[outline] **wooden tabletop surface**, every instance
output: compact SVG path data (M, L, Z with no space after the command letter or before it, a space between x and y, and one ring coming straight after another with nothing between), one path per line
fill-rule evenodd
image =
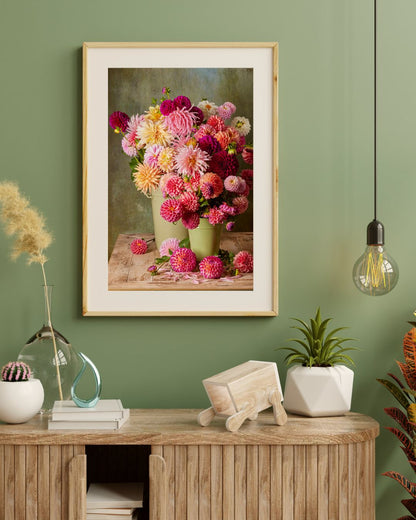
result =
M132 409L129 421L119 431L97 430L65 430L55 431L47 429L47 417L38 415L27 423L19 425L10 425L0 424L0 444L17 445L35 444L42 445L134 444L139 445L206 445L210 444L227 445L305 445L349 444L366 441L377 437L379 433L379 425L374 419L361 414L351 413L338 417L312 418L290 415L285 426L276 426L270 410L260 413L256 421L246 421L238 431L233 433L226 431L224 418L215 418L209 427L201 427L197 422L197 416L200 410L194 409Z
M216 280L206 280L196 273L188 275L169 273L156 276L152 277L147 269L154 264L155 258L159 256L152 234L119 234L108 264L108 289L117 291L126 290L193 290L253 290L253 274L249 273L234 277L226 277ZM245 250L253 252L253 234L249 232L223 232L220 247L233 253ZM134 255L130 249L131 242L139 237L149 241L147 253L141 255Z

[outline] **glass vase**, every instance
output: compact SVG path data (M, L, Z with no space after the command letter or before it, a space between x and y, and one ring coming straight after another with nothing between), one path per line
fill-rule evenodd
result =
M43 386L45 395L41 413L50 412L56 400L66 400L71 398L71 386L80 368L80 362L77 354L66 338L53 327L51 319L51 306L52 286L43 286L45 309L44 325L29 339L19 354L18 360L24 362L30 366L34 377L40 380Z

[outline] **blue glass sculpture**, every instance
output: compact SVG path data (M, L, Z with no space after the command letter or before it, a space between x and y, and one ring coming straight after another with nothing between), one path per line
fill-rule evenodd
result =
M71 389L71 397L74 402L78 407L85 408L91 408L95 406L98 402L100 398L102 385L101 382L101 378L97 368L94 364L86 355L82 353L78 353L78 356L82 362L82 366L80 371L73 382ZM94 395L89 399L82 399L76 395L76 388L82 377L88 365L91 367L94 376L96 389Z

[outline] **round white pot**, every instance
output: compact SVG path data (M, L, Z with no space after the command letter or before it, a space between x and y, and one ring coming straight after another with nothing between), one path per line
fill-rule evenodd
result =
M354 375L352 370L344 366L340 365L332 367L307 367L296 365L289 369L287 375L284 394L284 406L287 411L293 413L313 417L342 415L350 410Z
M15 382L0 381L0 420L10 424L23 423L29 420L41 409L44 398L44 391L41 382L37 379L29 379L31 380Z

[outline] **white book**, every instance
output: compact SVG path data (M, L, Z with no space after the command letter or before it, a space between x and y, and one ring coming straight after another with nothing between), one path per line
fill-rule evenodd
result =
M124 418L126 411L119 399L101 399L93 408L80 408L71 400L55 401L51 416L52 420L103 420L120 419Z
M48 430L62 430L66 429L77 430L83 430L87 429L92 430L115 430L119 429L126 423L129 418L129 410L126 410L126 415L121 419L113 420L115 419L94 421L89 420L85 421L81 420L66 420L64 421L58 420L59 421L51 420L48 421Z
M131 515L135 512L135 508L87 508L87 513L90 514L103 514L120 515L118 516L125 515Z
M120 483L91 483L87 493L87 510L97 508L134 508L143 507L143 483L139 482L122 482Z

